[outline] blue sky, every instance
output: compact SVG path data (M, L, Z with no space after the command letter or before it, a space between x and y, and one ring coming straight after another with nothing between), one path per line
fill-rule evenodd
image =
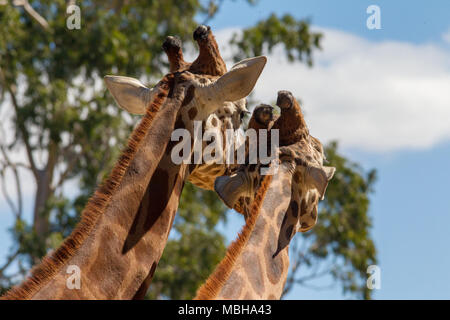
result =
M342 147L341 152L367 169L377 168L378 178L371 201L370 213L374 221L373 235L377 247L382 285L374 294L375 299L450 299L450 257L447 246L450 242L450 200L447 182L450 178L450 171L447 166L450 155L450 27L450 2L446 1L309 1L263 0L253 7L242 1L225 1L218 15L209 21L222 47L233 32L252 25L274 12L278 14L290 13L298 18L310 18L314 27L325 34L324 51L315 55L315 66L311 70L300 64L291 65L275 54L269 56L269 61L255 89L254 98L262 102L274 101L278 90L286 88L302 99L308 123L314 135L326 141L337 139ZM338 287L330 290L317 291L301 288L294 289L287 298L294 299L345 299ZM366 25L366 8L373 4L380 5L382 30L367 30ZM234 238L242 223L234 214L228 224L223 227L229 240ZM0 263L10 245L10 234L0 231ZM0 205L0 226L8 226L12 223L2 198Z
M343 0L339 1L325 0L310 1L286 0L273 1L267 0L258 0L256 7L239 0L237 1L225 1L218 15L209 23L215 28L226 28L231 26L246 27L253 25L258 21L265 18L272 12L280 15L288 13L298 18L310 18L313 24L324 27L330 27L349 32L374 40L399 40L417 43L432 41L440 41L440 34L449 29L449 10L450 4L444 0L435 0L425 3L417 0L407 1L391 1ZM375 4L381 8L382 24L382 29L375 32L366 29L366 7Z

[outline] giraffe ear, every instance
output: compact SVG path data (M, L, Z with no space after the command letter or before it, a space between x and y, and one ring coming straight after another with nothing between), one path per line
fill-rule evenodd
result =
M333 167L331 167L324 166L320 168L314 167L308 167L307 170L306 179L316 187L319 192L322 201L324 198L325 192L329 181L331 180L334 174L336 169Z
M126 110L131 113L141 115L145 113L147 107L151 100L155 90L146 87L138 80L133 78L121 76L112 76L108 75L104 77L106 85L117 103L121 108Z
M236 101L248 96L253 89L267 61L266 56L261 56L243 60L233 66L232 69L219 78L213 85L214 91L222 101Z

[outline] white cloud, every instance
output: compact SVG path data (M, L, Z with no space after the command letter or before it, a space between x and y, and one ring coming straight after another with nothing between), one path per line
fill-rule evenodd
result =
M301 98L311 133L325 141L337 139L342 145L367 151L386 152L407 149L424 149L450 139L450 52L437 45L429 44L418 45L404 42L387 41L383 42L372 42L351 34L330 29L320 29L325 35L322 51L315 54L315 64L312 69L300 63L289 64L286 60L280 48L270 55L266 66L256 86L254 97L259 101L268 103L276 100L277 91L283 89L292 91L296 97ZM229 50L224 47L229 37L236 29L228 29L217 32L217 38L227 57L231 56Z
M442 34L442 38L444 41L445 42L448 44L450 44L450 27L446 32Z

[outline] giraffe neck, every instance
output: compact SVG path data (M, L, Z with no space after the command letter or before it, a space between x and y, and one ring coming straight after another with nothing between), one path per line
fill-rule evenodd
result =
M167 241L178 207L179 199L184 185L185 165L175 166L166 152L152 174L146 173L153 170L142 165L141 156L146 157L154 151L148 150L142 150L136 157L129 167L123 181L104 215L100 219L95 228L78 252L66 265L79 265L81 272L81 290L69 290L66 285L67 277L66 268L62 268L58 275L33 297L37 299L120 299L143 298L148 288Z
M82 215L82 219L70 237L53 253L44 258L43 262L32 271L32 276L2 298L21 299L102 299L132 298L144 282L148 282L151 278L164 248L182 190L185 166L177 167L166 160L168 152L165 152L172 131L167 129L175 120L180 104L176 100L168 98L163 107L152 110L153 103L143 120L133 132L128 147L117 163L105 185L98 190L88 203ZM80 288L66 285L73 278L69 272L75 266L78 270ZM165 182L167 187L165 197L161 196L161 184L166 176L171 180ZM155 143L162 140L166 143Z
M179 202L188 170L188 166L184 164L180 165L174 165L169 156L165 155L155 172L147 189L124 244L122 251L125 254L130 251L136 251L136 256L142 261L141 264L143 268L148 274L137 290L132 299L143 299L150 285L153 275L164 249L179 206Z
M265 176L259 188L252 205L244 227L237 240L228 248L226 257L219 265L216 270L199 290L196 299L280 299L287 276L289 264L288 247L284 248L274 257L276 250L281 226L290 200L291 190L291 173L289 168L282 165L274 176Z

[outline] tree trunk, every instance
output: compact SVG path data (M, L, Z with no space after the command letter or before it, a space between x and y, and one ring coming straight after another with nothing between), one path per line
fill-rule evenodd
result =
M47 202L52 195L52 191L51 187L53 178L54 171L58 154L57 151L57 146L54 142L50 142L48 149L48 161L44 170L38 170L36 182L37 186L35 198L34 210L33 225L34 233L35 231L37 237L40 241L44 242L50 230L49 212L46 209ZM42 257L33 257L34 260Z
M47 234L49 230L49 226L48 215L45 211L45 206L50 194L50 186L49 177L46 171L41 170L38 172L37 187L35 198L33 227L35 232L37 236L41 239Z

